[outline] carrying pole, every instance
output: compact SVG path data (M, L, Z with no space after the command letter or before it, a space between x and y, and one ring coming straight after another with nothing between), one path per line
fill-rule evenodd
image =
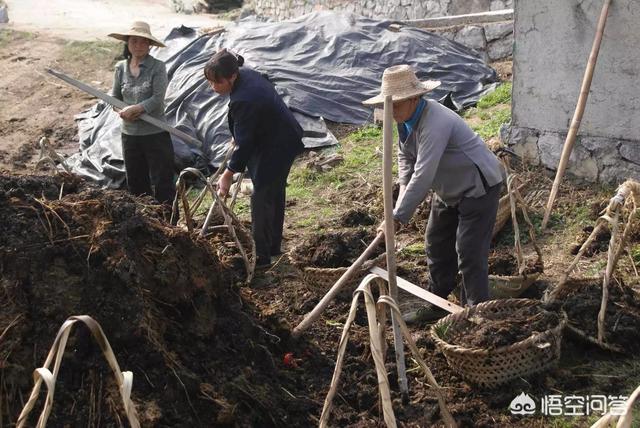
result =
M393 213L392 175L393 155L393 128L392 130L393 119L392 115L393 111L392 96L386 95L384 102L383 145L383 193L385 228L385 237L389 292L392 299L397 302L398 300L398 289L396 275L395 236ZM391 316L399 387L404 399L408 399L408 383L406 374L406 370L403 338L395 312L391 310Z
M129 106L129 105L118 99L94 88L84 83L52 69L49 68L45 70L50 74L79 89L102 100L113 107L120 109L123 109ZM178 129L171 126L165 122L149 115L150 114L144 113L138 118L172 134L184 141L196 144L200 147L202 147L202 142L188 134Z
M558 190L568 163L573 146L581 123L589 93L593 75L603 35L609 8L611 0L605 0L601 12L597 26L596 33L581 86L579 98L564 145L555 178L552 187L545 211L541 228L544 231L548 222L553 205L557 196Z

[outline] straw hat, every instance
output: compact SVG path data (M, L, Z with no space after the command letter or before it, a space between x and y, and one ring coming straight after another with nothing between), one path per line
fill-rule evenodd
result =
M440 85L440 81L429 80L423 82L419 81L412 67L408 65L399 65L386 68L383 74L380 94L364 101L363 105L375 105L384 103L385 96L392 95L392 101L396 102L419 96L436 88Z
M148 23L141 21L136 21L131 25L130 29L124 32L120 33L112 33L108 34L108 36L116 39L121 40L126 42L129 36L137 36L145 38L149 40L151 45L154 45L160 47L166 47L165 45L151 34L150 28Z

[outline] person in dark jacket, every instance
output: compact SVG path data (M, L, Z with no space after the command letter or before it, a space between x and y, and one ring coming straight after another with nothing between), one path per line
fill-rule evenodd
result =
M111 33L109 36L126 42L124 53L125 59L116 64L113 86L111 95L129 105L118 113L122 119L122 147L128 190L135 195L151 195L162 204L170 205L175 197L174 168L174 154L172 142L169 133L138 118L144 113L166 122L164 110L164 97L168 82L165 64L149 55L151 45L162 47L166 46L153 36L147 23L139 21L133 23L129 30L121 33Z
M281 254L282 235L284 222L286 181L295 157L303 151L302 129L271 83L256 71L240 67L245 63L243 57L222 49L207 62L204 69L204 75L216 93L230 96L228 119L229 127L235 141L235 147L225 171L221 175L218 181L218 192L222 197L228 194L234 174L242 172L247 168L253 183L253 191L251 199L252 234L256 245L257 267L263 267L271 265L271 257Z

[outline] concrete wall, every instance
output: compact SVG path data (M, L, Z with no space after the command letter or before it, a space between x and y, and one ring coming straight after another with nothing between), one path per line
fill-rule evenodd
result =
M329 9L337 9L355 13L367 17L403 20L472 13L511 8L514 0L245 0L244 4L246 8L252 8L256 14L280 20L296 17L318 10Z
M515 6L515 34L512 127L506 136L515 151L556 170L562 148L575 108L603 2L599 0L517 0ZM638 52L640 44L640 3L636 0L617 0L612 2L587 105L568 172L591 181L616 182L631 177L640 178L640 56Z

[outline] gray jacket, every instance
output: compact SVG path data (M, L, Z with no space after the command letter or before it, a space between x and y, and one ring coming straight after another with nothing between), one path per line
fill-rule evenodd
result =
M165 63L156 59L149 54L140 65L140 73L138 77L134 77L129 71L129 60L120 61L116 64L112 91L111 95L129 105L141 104L146 113L162 121L166 121L164 99L168 81ZM162 132L161 129L142 120L138 119L134 121L122 121L122 133L129 135L148 135Z
M486 194L485 187L480 172L490 188L504 180L505 175L503 167L497 158L487 147L481 138L454 112L433 100L427 100L427 104L413 130L404 143L400 142L398 156L398 169L400 184L407 186L404 195L396 204L393 217L403 223L409 222L419 204L424 201L430 189L448 206L456 206L463 197L477 198Z

